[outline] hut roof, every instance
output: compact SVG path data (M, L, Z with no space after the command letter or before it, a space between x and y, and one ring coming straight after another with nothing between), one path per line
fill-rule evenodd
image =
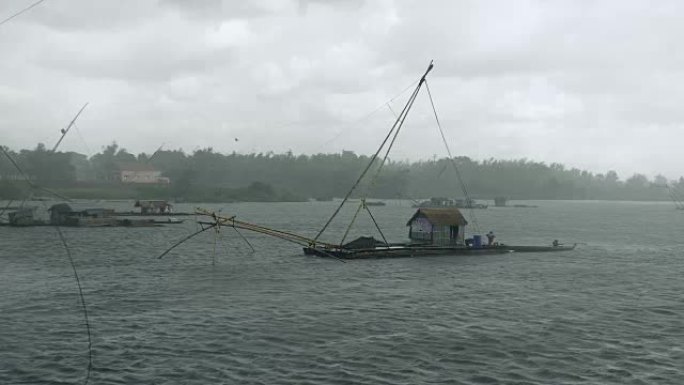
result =
M467 221L462 214L457 208L419 208L407 223L407 226L410 226L414 219L421 217L426 218L432 225L441 226L446 226L467 225Z
M72 209L68 204L64 203L60 203L53 205L47 210L51 212L62 213L70 213L74 211Z

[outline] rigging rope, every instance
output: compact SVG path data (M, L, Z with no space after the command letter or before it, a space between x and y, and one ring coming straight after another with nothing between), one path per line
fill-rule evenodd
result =
M363 199L362 199L352 219L347 227L347 228L340 242L340 247L342 247L346 238L357 218L359 213L364 205L364 203Z
M2 25L8 22L18 16L24 13L37 6L41 3L45 1L46 0L39 0L34 3L23 9L12 15L1 21L0 20L0 25Z
M157 257L157 259L161 259L162 258L171 251L175 248L197 235L203 232L211 229L215 227L216 225L217 224L213 224L207 227L203 227L199 230L187 236L170 247ZM202 223L199 224L202 225Z
M684 209L684 203L681 198L678 190L669 184L664 185L667 187L670 197L677 209Z
M429 86L426 80L425 85L436 121L437 126L451 163L454 169L461 188L466 200L466 204L469 210L475 229L478 233L481 232L479 225L472 206L472 201L459 169L454 159L440 122Z
M314 243L322 235L336 216L368 172L374 163L392 135L401 128L406 117L422 86L425 82L426 77L433 68L433 63L431 62L426 71L421 78L400 114L397 118L386 136L376 152L375 152L370 161L351 188L345 196L340 204L319 232L314 239ZM381 169L387 158L391 144L380 166ZM396 137L396 133L391 143L393 144Z
M407 116L408 112L417 98L418 92L414 91L407 103L408 108L404 108L402 111L402 115L398 116L394 114L396 118L400 120L389 145L382 160L379 165L370 182L366 187L364 193L360 194L365 198L362 198L358 209L347 228L340 245L342 245L355 221L361 208L365 209L369 214L376 228L387 245L388 243L384 235L377 222L373 216L371 211L365 203L365 199L371 190L376 184L379 175L387 161L390 152L394 144ZM394 113L389 104L387 104L391 111Z
M325 146L334 141L338 139L345 131L344 129L359 123L367 119L379 111L384 107L395 100L401 96L418 82L419 80L414 81L394 96L383 103L367 114L346 124L338 125L338 127L341 127L339 131L335 136L328 140L322 143L321 146ZM392 112L396 118L396 113Z
M389 243L381 229L372 213L365 203L365 201L364 200L363 206L369 214L369 215L381 236L386 246L389 247Z
M232 228L235 230L235 231L241 238L250 248L253 254L256 251L252 245L242 233L235 227Z
M0 216L2 216L5 212L11 205L14 201L13 199L10 199L5 207L0 212Z
M87 308L80 279L77 270L76 265L65 237L58 224L54 224L54 227L58 234L61 242L64 247L77 284L78 292L82 307L83 313L88 339L88 363L84 384L87 385L89 381L92 369L93 356L92 351L92 337ZM70 200L64 197L49 190L41 187L31 181L28 176L18 164L4 147L0 146L0 149L24 178L27 183L33 188L48 192L56 196L61 197L69 202Z
M403 115L397 116L388 103L387 105L392 113L400 120L400 122L396 129L383 158L362 195L364 199L362 199L360 208L363 207L369 214L373 223L386 244L388 244L387 240L368 206L365 204L365 198L376 185L377 180L385 164L402 127L404 123L409 111L417 98L418 92L414 92L407 103L408 108L402 110ZM356 218L356 214L351 223L349 225L345 237L351 228Z
M40 186L31 181L28 176L3 146L0 146L0 149L9 160L12 164L17 170L24 178L26 183L31 187L38 190L48 193L63 200L71 202L71 199L70 199L46 188Z

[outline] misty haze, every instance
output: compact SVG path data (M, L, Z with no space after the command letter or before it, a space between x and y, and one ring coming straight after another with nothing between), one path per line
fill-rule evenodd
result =
M684 5L674 1L544 1L270 0L131 0L113 1L5 0L0 5L0 384L684 384L684 283L684 184L682 56L679 49Z

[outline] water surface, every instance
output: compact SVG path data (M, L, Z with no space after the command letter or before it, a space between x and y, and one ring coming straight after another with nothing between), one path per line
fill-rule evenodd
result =
M351 261L345 264L303 255L297 245L244 233L257 250L254 254L232 229L223 228L218 238L208 231L158 260L161 251L197 228L189 216L183 225L156 228L64 229L82 280L92 326L94 363L91 383L104 384L664 384L684 384L684 214L665 203L603 202L541 202L538 208L491 208L474 212L482 234L493 229L499 241L511 244L550 244L552 240L587 243L573 252ZM87 338L74 279L65 253L54 228L0 228L0 383L80 383L87 367ZM212 206L243 219L313 236L334 209L334 202L233 204ZM390 240L405 240L407 233L406 222L413 211L405 202L390 202L387 206L371 208ZM350 207L324 236L337 242L355 209ZM361 215L350 237L374 231L369 217ZM131 203L116 203L126 210ZM191 210L190 204L177 210Z

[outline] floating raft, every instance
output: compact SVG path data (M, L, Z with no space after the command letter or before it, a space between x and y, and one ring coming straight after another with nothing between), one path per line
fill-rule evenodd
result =
M269 228L251 223L237 220L235 216L227 217L203 210L198 209L197 214L210 217L213 221L203 221L197 222L204 227L190 237L215 227L231 227L255 232L279 238L302 246L303 254L338 259L367 259L415 257L449 255L478 255L541 252L557 252L574 250L576 245L543 246L539 245L496 245L468 246L461 244L440 245L420 243L389 243L377 240L372 237L362 237L343 245L322 242L306 237L288 232ZM179 245L183 240L171 248Z
M213 229L218 232L221 226L246 230L278 238L301 246L305 254L342 260L349 259L391 258L449 255L468 255L501 254L517 252L556 252L573 250L575 246L563 246L555 239L552 246L511 246L500 244L481 246L481 235L473 235L472 243L465 240L465 230L468 222L458 209L459 205L469 209L486 208L486 204L478 204L469 196L452 155L441 127L431 95L429 97L440 134L462 187L464 199L459 201L443 198L434 198L421 204L437 207L420 208L407 223L410 241L406 243L389 243L368 206L383 206L381 201L368 201L364 198L360 199L357 209L340 242L336 244L323 242L319 239L346 203L350 201L353 193L360 186L372 186L386 161L397 136L422 86L427 87L426 77L434 66L431 62L377 150L372 156L356 181L351 187L333 213L316 236L312 238L243 221L236 220L234 216L222 216L214 212L198 209L197 214L205 217L204 221L198 221L201 229L189 235L169 248L157 258L161 258L177 246L200 233ZM377 240L372 237L361 237L348 243L344 243L355 221L362 210L366 211L383 240ZM165 201L153 201L162 205L160 211L165 212ZM362 183L367 176L371 177L366 185ZM488 234L490 244L493 240L493 234ZM375 172L371 172L373 165L377 165ZM498 206L503 202L500 197ZM367 196L361 192L360 197Z
M341 259L369 259L392 258L416 257L450 255L456 256L463 255L478 255L501 254L520 252L526 253L533 252L550 252L569 251L574 249L576 245L568 246L520 246L510 245L484 246L479 248L456 245L452 246L412 245L391 245L390 246L356 249L323 247L319 246L309 246L303 248L305 254L326 257L332 256Z

